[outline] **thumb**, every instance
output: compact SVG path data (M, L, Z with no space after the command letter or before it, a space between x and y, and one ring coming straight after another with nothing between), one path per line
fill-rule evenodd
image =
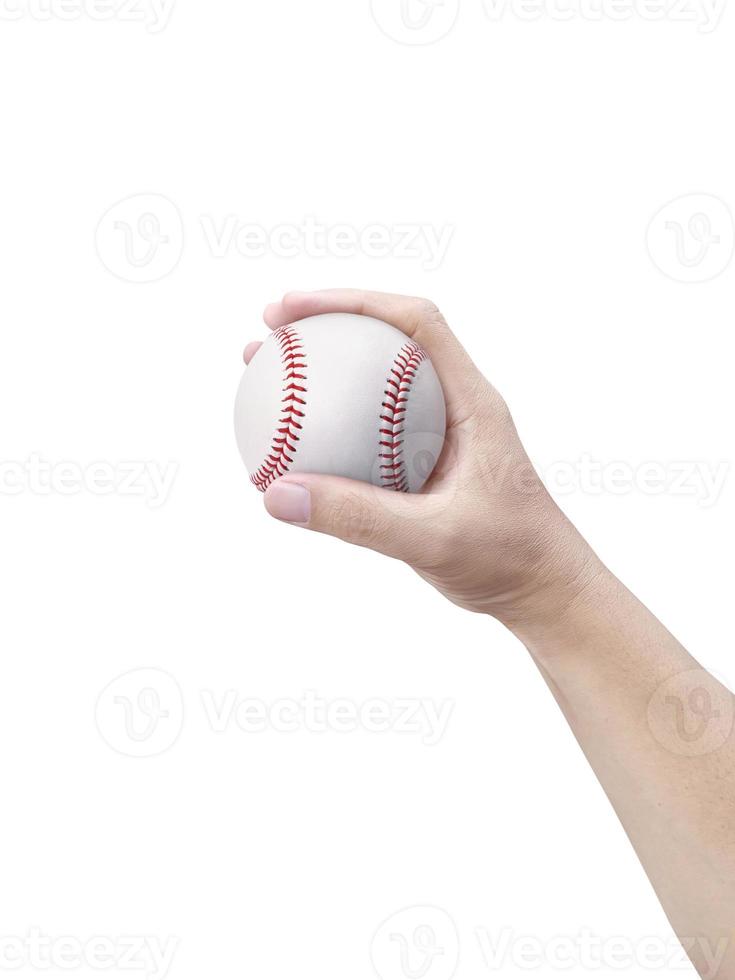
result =
M333 476L306 474L295 474L276 480L265 492L265 507L270 515L280 520L332 535L353 544L359 545L414 564L426 550L426 539L431 535L431 526L423 513L422 496L382 489L369 484Z

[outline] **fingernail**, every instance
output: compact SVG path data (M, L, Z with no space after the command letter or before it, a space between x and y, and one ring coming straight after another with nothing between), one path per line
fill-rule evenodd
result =
M265 495L265 505L268 512L272 517L286 522L302 524L309 523L311 508L310 493L307 488L299 484L279 480L268 488Z

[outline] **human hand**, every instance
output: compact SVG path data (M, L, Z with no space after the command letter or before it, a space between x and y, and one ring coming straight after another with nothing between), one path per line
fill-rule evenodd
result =
M559 607L572 601L599 565L593 553L553 502L526 455L504 400L478 370L434 304L422 299L345 289L290 294L265 309L264 320L271 330L316 314L343 312L372 316L396 326L427 351L442 383L447 406L447 432L444 450L435 471L420 494L404 494L337 477L312 474L287 474L270 485L265 494L265 507L274 518L332 535L405 561L449 599L464 608L493 615L511 628L522 627L528 620L558 613ZM247 364L260 345L256 341L245 349Z

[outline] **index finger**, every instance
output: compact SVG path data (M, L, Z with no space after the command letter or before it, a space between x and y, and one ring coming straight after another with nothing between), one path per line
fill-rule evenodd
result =
M264 312L264 320L271 330L310 316L331 313L349 313L375 317L396 327L423 347L431 358L449 399L460 398L476 388L479 372L469 356L450 329L436 305L427 300L403 295L343 288L309 292L287 292L281 301L269 305Z

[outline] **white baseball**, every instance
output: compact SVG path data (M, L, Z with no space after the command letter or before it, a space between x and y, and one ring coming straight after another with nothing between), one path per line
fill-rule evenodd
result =
M235 400L235 430L239 450L255 486L262 491L283 474L306 472L344 476L396 491L418 492L431 473L442 450L446 423L445 404L440 382L426 353L406 335L382 321L364 316L337 313L311 317L281 328L267 338L246 369Z

